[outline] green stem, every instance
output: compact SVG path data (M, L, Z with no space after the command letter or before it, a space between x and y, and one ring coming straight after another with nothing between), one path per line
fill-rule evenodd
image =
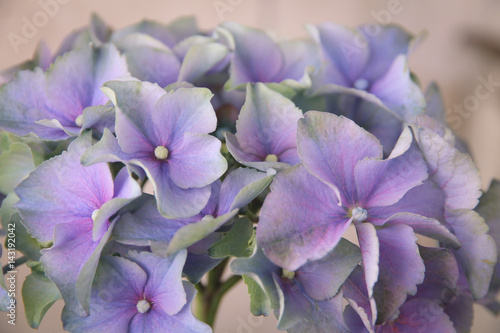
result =
M19 266L27 262L28 259L25 257L20 257L14 261L14 268ZM8 272L14 269L10 267L10 264L8 264L4 266L2 270L4 275Z
M195 286L198 290L196 312L198 319L208 324L213 328L218 308L223 297L229 290L241 280L241 276L233 276L221 283L221 278L228 261L227 257L223 262L209 272L208 277L208 284L205 286L200 283Z

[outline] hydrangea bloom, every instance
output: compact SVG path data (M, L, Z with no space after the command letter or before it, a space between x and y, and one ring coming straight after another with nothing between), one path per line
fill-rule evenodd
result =
M105 133L101 142L92 147L84 158L85 162L117 160L142 167L153 185L160 213L171 218L191 216L200 212L208 201L210 194L210 184L217 180L227 169L227 162L220 153L221 141L207 134L216 129L216 115L210 103L211 93L206 89L198 88L188 89L182 88L168 93L157 85L138 81L115 81L106 84L117 110L116 121L116 139L109 131Z
M68 151L43 163L25 180L15 189L20 200L16 205L29 233L41 242L53 242L52 247L43 250L41 258L46 274L59 288L67 306L77 313L84 314L88 309L89 290L101 251L110 235L114 223L112 218L119 209L141 194L140 186L129 176L126 169L122 170L113 181L110 170L106 164L99 164L85 168L79 163L83 153L91 144L91 138L88 132L76 140L69 146Z
M308 71L308 67L318 64L318 52L313 42L308 40L298 40L279 42L274 41L265 31L259 29L249 28L236 23L231 22L222 25L225 29L229 30L234 39L234 51L231 59L230 78L226 84L227 88L240 88L249 82L260 82L267 83L274 87L278 83L283 83L293 89L310 86L310 80Z
M64 329L73 332L160 332L166 330L178 332L211 332L210 327L193 317L190 307L195 294L194 286L181 280L182 268L186 258L186 252L182 251L173 257L161 258L147 252L129 252L127 258L117 257L103 257L97 273L90 305L90 315L83 318L76 315L65 307L63 314Z
M332 23L324 23L316 26L311 26L312 35L321 46L323 64L321 72L313 79L317 92L334 92L346 94L354 94L361 97L380 102L388 108L396 112L404 118L410 118L416 114L420 114L425 106L425 99L419 88L411 79L406 57L409 53L413 37L400 28L395 26L380 27L379 33L375 34L371 33L369 24L352 30Z
M236 135L226 132L226 140L228 149L236 160L244 165L265 171L269 168L273 168L279 170L296 164L300 161L297 153L296 142L297 121L302 117L302 111L295 106L292 102L278 93L271 90L261 83L254 85L247 85L246 101L241 111L236 124Z
M28 324L36 329L48 308L58 299L64 299L63 324L70 332L211 332L221 297L242 279L247 284L254 316L276 314L279 329L291 332L469 332L475 302L499 313L497 250L500 195L496 181L482 199L479 174L465 148L446 123L444 102L435 83L423 94L406 62L415 39L397 26L361 26L352 30L328 23L309 27L313 39L277 41L265 31L225 22L210 31L201 31L193 18L183 18L166 25L146 20L116 31L94 14L89 25L70 34L53 55L43 43L30 61L0 73L0 111L0 128L13 133L3 133L0 142L0 216L4 230L15 230L16 248L24 257L8 264L15 266L27 261L31 271L21 289ZM11 301L0 287L0 311ZM199 304L191 310L194 283L199 293ZM227 276L228 264L235 275Z
M130 76L124 59L112 45L106 45L100 48L89 46L69 52L57 59L53 65L44 73L39 67L32 71L22 71L17 74L15 79L1 88L0 93L0 128L22 136L31 133L36 134L39 138L49 140L59 140L78 135L85 128L96 128L102 131L106 127L112 128L114 116L112 108L104 105L109 100L100 89L104 82L113 79Z
M308 261L320 259L333 249L350 224L355 224L362 253L368 292L372 298L374 285L375 292L384 303L379 305L379 316L389 317L404 301L407 294L415 294L417 284L422 282L425 273L422 260L418 255L415 232L458 246L457 238L436 220L392 208L410 189L421 184L427 177L426 166L420 155L410 155L408 149L414 140L407 130L387 160L381 160L382 148L375 138L348 119L325 113L308 112L303 120L299 121L298 136L298 148L302 164L284 171L278 175L264 204L256 238L270 260L292 272ZM404 263L393 256L394 252L405 253ZM398 272L396 279L394 272Z

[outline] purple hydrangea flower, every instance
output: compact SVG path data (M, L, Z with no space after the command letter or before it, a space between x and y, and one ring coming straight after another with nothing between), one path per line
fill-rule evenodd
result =
M102 140L91 148L83 158L84 164L89 164L98 161L122 161L130 165L138 166L144 170L153 186L160 214L171 218L188 217L199 213L208 202L211 190L209 186L227 170L227 162L220 152L221 142L213 136L207 135L216 129L216 116L210 101L212 95L208 89L200 88L182 88L168 93L157 85L146 82L130 81L116 81L106 83L106 88L116 106L116 139L109 131L105 131Z
M298 89L310 86L309 67L319 64L319 51L314 43L309 40L296 40L280 42L276 42L264 30L249 28L232 22L223 24L222 27L230 32L234 39L234 48L230 68L230 77L226 85L227 89L241 88L248 82L252 83L259 82L267 83L275 88L279 82L293 89Z
M257 240L270 260L292 272L308 261L321 259L334 248L350 224L354 224L362 252L367 288L371 298L375 287L375 293L379 300L379 316L389 316L406 300L406 295L415 293L417 284L422 283L424 272L422 260L418 254L415 232L437 239L453 246L459 245L455 236L436 220L413 213L408 213L403 209L395 211L392 207L411 189L421 184L427 177L427 168L420 154L408 149L414 142L410 130L405 130L388 159L382 160L382 149L377 139L348 119L330 114L310 111L298 122L298 150L302 163L278 174L264 203L257 233ZM405 261L399 260L393 253L404 253Z
M339 289L352 271L358 264L361 259L359 248L342 238L335 250L320 260L308 263L302 266L294 272L288 271L270 262L257 245L251 257L235 259L231 264L232 273L246 276L257 283L257 288L261 288L269 304L269 308L263 307L259 309L263 315L269 315L271 309L275 309L278 320L278 329L290 332L349 332L342 317L342 293Z
M141 188L128 174L126 169L122 169L114 180L106 163L85 167L80 164L80 159L84 151L90 147L91 141L90 133L86 133L77 139L69 146L68 151L43 163L36 169L14 190L20 199L16 206L29 233L40 242L54 241L52 247L42 250L41 261L47 275L59 288L67 306L77 313L84 314L88 309L88 300L90 288L101 250L109 237L114 224L112 218L116 212L141 194Z
M226 132L226 143L229 151L237 161L244 165L265 171L269 168L280 170L300 162L297 152L297 145L296 136L298 119L303 117L302 111L295 106L293 102L280 94L268 88L262 82L254 85L248 84L245 104L240 112L236 126L236 135Z
M105 105L109 100L100 89L105 81L129 76L126 63L113 45L105 45L99 48L91 46L76 49L57 59L45 73L40 67L32 71L20 71L13 80L0 89L0 128L21 136L33 133L43 140L59 140L78 135L85 128L96 128L101 131L104 127L113 128L114 122L114 113L113 108Z
M190 283L181 281L182 268L186 259L186 251L182 251L174 256L162 258L148 252L139 252L131 251L126 258L118 257L103 257L97 272L92 292L90 307L90 315L82 318L65 307L62 317L65 329L72 332L161 332L166 330L174 332L211 332L210 327L196 319L191 312L191 302L195 295L195 289Z
M357 96L364 97L382 104L405 118L410 118L414 115L422 113L425 106L425 99L419 88L411 79L406 58L410 50L413 37L399 27L393 26L382 27L377 34L371 33L369 25L361 26L353 30L331 23L324 23L310 28L317 42L321 45L323 57L323 66L319 74L313 78L313 86L316 91L321 93L330 92L353 94Z

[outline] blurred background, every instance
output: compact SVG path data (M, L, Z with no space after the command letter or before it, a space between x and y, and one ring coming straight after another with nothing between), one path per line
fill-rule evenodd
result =
M453 126L458 135L468 143L482 177L482 183L485 190L493 177L500 178L500 90L500 52L500 0L469 0L465 1L447 0L374 0L370 1L348 0L235 0L143 0L139 1L125 0L58 0L59 6L33 34L15 48L8 37L14 34L22 36L23 25L41 13L47 0L27 1L14 1L0 0L0 69L6 68L31 57L39 41L44 40L53 52L68 33L87 24L92 12L96 13L114 28L121 28L145 18L166 23L180 16L194 15L202 29L211 29L223 21L233 21L270 30L280 37L292 38L305 35L304 24L331 21L351 27L365 22L380 23L398 23L414 34L427 30L427 36L410 57L410 69L416 73L423 88L434 80L440 85L446 102L449 117L457 116L457 110L466 103L467 98L476 96L476 89L484 79L499 83L491 85L489 96L480 100L472 111L459 114L461 120ZM248 297L245 284L241 283L224 298L214 329L216 333L275 333L276 320L272 315L268 318L255 318L250 314ZM477 305L475 312L473 332L478 333L500 332L500 318L495 318ZM48 333L64 332L60 320L62 305L60 300L49 310L38 331ZM7 325L7 316L0 314L0 332L33 332L27 325L19 303L16 326ZM21 282L28 273L26 268L18 270L18 301L20 297Z

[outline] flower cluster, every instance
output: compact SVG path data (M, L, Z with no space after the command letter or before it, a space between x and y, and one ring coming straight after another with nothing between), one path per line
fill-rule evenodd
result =
M265 31L227 22L208 32L199 31L193 18L182 18L167 25L147 20L116 31L95 15L88 26L70 35L53 55L42 43L33 59L0 74L0 169L1 215L4 231L15 225L17 245L32 271L21 290L28 323L36 329L48 308L58 299L64 299L63 325L70 332L211 332L220 297L242 278L247 284L254 316L276 314L279 329L289 332L468 332L472 326L472 305L476 302L499 314L500 269L496 247L500 245L500 185L494 181L483 197L478 171L466 149L446 124L442 98L435 83L423 93L408 65L408 58L417 38L397 26L385 26L375 35L365 26L350 29L330 23L308 26L309 38L278 41ZM1 278L0 310L6 310L11 301ZM233 277L223 279L224 268L230 267ZM196 314L190 307L196 294Z

